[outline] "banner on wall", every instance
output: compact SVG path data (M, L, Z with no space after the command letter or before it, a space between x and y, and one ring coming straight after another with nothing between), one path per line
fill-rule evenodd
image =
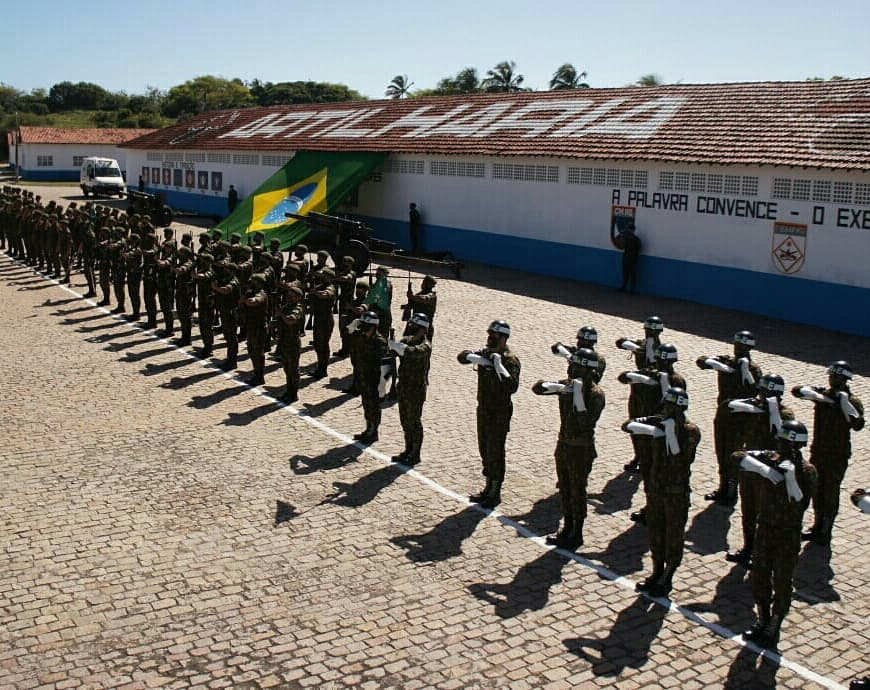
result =
M622 248L621 243L620 236L629 222L634 224L636 216L636 207L630 206L612 205L611 210L610 237L613 246L620 249Z
M297 244L310 232L304 222L286 217L286 213L304 215L311 211L326 213L342 202L386 157L385 153L299 151L292 159L241 202L232 214L218 225L226 237L233 233L263 232L268 241L275 237L281 240L282 250Z
M772 257L775 267L781 272L787 274L797 273L803 266L806 258L807 230L808 225L783 222L775 222L773 226L772 241Z

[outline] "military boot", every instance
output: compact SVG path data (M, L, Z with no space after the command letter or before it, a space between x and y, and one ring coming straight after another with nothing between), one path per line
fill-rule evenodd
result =
M732 507L736 505L738 498L738 481L736 480L726 480L724 495L715 501L718 503L725 506Z
M647 524L646 515L646 506L640 510L630 514L630 519L635 522L645 525Z
M665 563L653 560L653 570L649 577L635 585L635 590L641 592L648 591L658 580L664 573L664 564Z
M737 563L747 568L751 567L751 559L753 548L753 539L745 539L744 547L736 551L727 553L725 557L727 561Z
M819 527L812 538L812 542L818 545L825 546L830 545L833 522L828 516L822 516L819 522Z
M484 489L480 493L473 495L469 496L469 500L475 503L481 503L490 492L492 485L492 480L487 477L486 482Z
M575 523L573 517L569 514L565 514L563 519L562 528L554 534L546 537L546 543L552 545L563 547L563 544L570 536L575 528Z
M770 617L768 622L765 626L761 635L755 641L759 646L770 649L776 649L779 641L780 632L784 617L779 614L775 614Z
M673 578L677 567L668 566L660 577L649 587L647 591L650 596L657 597L667 597L671 591Z
M725 479L720 478L720 482L718 487L715 491L708 493L704 495L704 499L708 501L718 501L726 495L727 489L726 490L727 482Z
M583 545L583 531L584 519L575 519L570 521L570 525L568 531L561 537L557 536L556 544L560 547L572 551Z
M770 604L757 604L757 623L742 634L743 639L749 641L756 642L761 638L770 619Z
M411 445L410 451L404 462L407 466L412 467L418 464L421 460L421 455L420 457L422 443L418 442Z
M481 506L487 508L493 509L500 504L501 500L500 490L503 482L498 480L492 480L491 487L489 492L480 503Z
M251 376L247 381L247 384L253 387L263 385L265 384L264 375L263 371L256 368Z

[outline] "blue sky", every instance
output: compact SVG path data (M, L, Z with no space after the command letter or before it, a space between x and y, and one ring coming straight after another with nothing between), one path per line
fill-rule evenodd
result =
M4 8L4 39L0 44L0 81L27 91L66 80L95 82L113 91L140 93L149 85L165 89L202 74L274 81L314 80L344 83L369 97L379 98L394 74L407 74L416 88L426 88L470 65L482 75L501 60L514 60L528 87L545 90L555 69L566 61L587 72L591 87L621 87L653 72L668 82L692 83L804 79L810 76L870 77L870 0L821 2L805 0L734 0L730 3L616 0L609 2L504 0L500 2L444 0L438 2L334 0L330 2L192 0L129 2L90 0L85 3L47 0L10 4Z

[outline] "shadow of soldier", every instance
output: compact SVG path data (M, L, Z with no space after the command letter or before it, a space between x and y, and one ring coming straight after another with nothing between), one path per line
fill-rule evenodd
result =
M746 630L755 622L754 609L754 601L751 594L751 589L747 581L748 571L740 565L734 565L728 573L717 582L713 598L708 602L697 602L686 604L688 610L699 613L716 613L718 623L736 633Z
M187 377L173 376L170 381L159 384L161 388L172 390L179 390L186 387L215 377L222 373L216 369L208 369L204 371Z
M686 547L695 553L703 555L728 551L728 544L727 537L731 523L731 517L734 512L733 508L721 506L713 502L694 516L685 538ZM740 542L740 522L735 521L736 539Z
M521 567L517 572L512 582L505 584L478 583L469 585L468 589L478 599L493 604L496 615L505 618L515 617L527 610L541 610L548 602L550 589L562 580L562 569L572 559L555 550L548 550L535 560Z
M333 482L334 492L327 497L329 503L340 506L352 508L358 508L372 501L378 494L382 490L395 481L403 472L391 466L385 466L362 477L353 483Z
M305 475L317 472L339 469L355 461L362 454L362 449L355 444L350 444L333 448L317 456L312 457L299 454L292 456L289 460L290 467L294 474Z
M274 521L274 525L277 526L282 523L287 522L300 515L300 514L293 505L277 499L276 504L276 509Z
M835 575L830 563L832 554L830 546L823 546L808 542L800 556L793 577L796 599L811 604L826 603L840 601L841 597L834 587L832 581Z
M641 474L623 471L610 479L599 494L588 494L588 498L594 503L596 513L602 515L610 515L631 508L633 497L641 485Z
M226 426L245 426L250 424L264 416L282 409L282 407L278 402L270 401L260 406L241 413L229 412L227 418L219 424Z
M592 671L597 676L615 677L620 675L625 668L629 667L637 669L641 668L647 663L652 642L657 636L663 624L667 609L640 594L633 603L619 613L607 636L603 638L573 638L562 641L567 650L592 664ZM598 652L592 655L589 650Z
M536 501L527 513L510 517L515 522L538 534L550 534L558 529L562 517L560 496L558 492L546 498Z
M612 539L605 550L600 552L588 552L584 550L581 554L586 558L597 561L620 576L625 576L642 570L644 565L643 558L648 549L648 539L646 527L638 523L633 523L630 527Z
M723 686L726 690L757 690L772 689L777 687L776 674L779 668L779 661L772 661L761 653L747 646L741 649L729 669L728 674L724 681Z
M390 538L392 543L406 550L407 558L414 562L433 562L444 561L462 554L462 542L473 534L477 526L486 516L486 512L474 506L469 506L459 513L447 517L432 528L429 532L413 535L406 535Z

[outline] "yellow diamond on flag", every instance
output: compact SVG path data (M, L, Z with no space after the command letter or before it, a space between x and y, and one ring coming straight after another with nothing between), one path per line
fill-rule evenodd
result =
M304 215L311 211L326 211L327 184L328 168L323 168L311 176L292 185L255 195L253 201L252 221L247 229L248 233L271 230L296 223L296 219L286 217L285 213Z

